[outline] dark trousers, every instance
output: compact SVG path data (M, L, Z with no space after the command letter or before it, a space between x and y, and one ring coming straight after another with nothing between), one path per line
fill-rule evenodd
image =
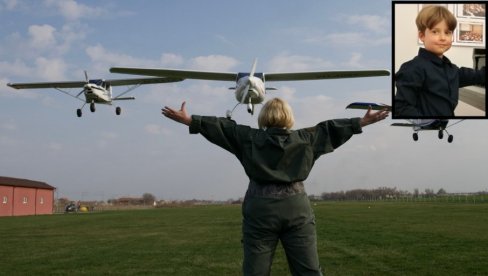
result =
M280 240L285 251L289 267L292 275L321 275L317 250L315 220L307 195L302 193L283 198L246 197L244 201L242 209L243 217L243 227L242 225L244 254L243 271L244 275L269 275L271 268L273 258L278 241Z

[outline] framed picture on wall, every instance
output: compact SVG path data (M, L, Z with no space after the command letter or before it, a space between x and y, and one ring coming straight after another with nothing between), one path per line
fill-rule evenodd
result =
M485 26L483 22L478 22L462 21L458 23L458 28L457 26L456 36L453 44L458 45L481 46L485 46L485 39L484 35L486 30L484 30Z
M458 22L458 25L456 29L455 38L452 45L467 46L478 46L485 47L486 6L486 4L476 3L467 3L465 4L456 4L455 7L456 11L455 15Z
M471 4L456 4L457 8L456 17L459 18L467 18L485 20L486 11L485 9L487 5L478 3L473 3Z

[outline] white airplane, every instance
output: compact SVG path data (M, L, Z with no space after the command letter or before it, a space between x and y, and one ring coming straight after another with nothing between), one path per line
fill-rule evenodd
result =
M279 73L256 73L256 68L257 60L255 60L250 73L244 72L218 72L202 71L184 70L166 69L130 68L116 67L110 68L110 72L115 73L142 75L158 77L170 77L186 79L216 80L219 81L236 81L236 86L229 89L235 89L235 97L238 102L232 111L227 111L227 117L230 118L232 113L239 104L247 104L247 109L250 114L254 114L254 105L262 103L265 98L266 90L277 90L274 88L269 88L265 87L265 81L291 81L310 80L327 79L350 78L364 77L385 76L390 76L389 70L372 70L350 71L329 71L307 72Z
M448 133L447 128L459 123L464 120L460 120L448 126L449 120L445 119L408 119L408 123L394 123L390 126L409 127L413 128L414 133L413 133L412 137L414 141L418 141L419 137L418 136L418 131L424 131L428 130L433 131L438 131L438 138L443 140L444 132L448 135L448 142L452 144L454 137ZM370 107L374 110L386 110L391 111L391 106L383 104L370 103L360 102L350 103L346 108L349 109L367 109Z
M85 73L85 81L74 81L52 82L22 83L8 83L7 85L16 89L26 89L53 88L65 94L84 102L83 106L77 110L77 116L81 117L83 108L86 104L90 104L90 108L91 112L95 112L95 104L101 104L112 105L112 101L125 100L134 100L136 97L122 97L122 96L140 86L144 84L149 84L175 82L184 80L180 78L144 78L122 79L109 79L111 80L95 79L89 80L86 71ZM128 86L131 85L128 89L116 96L112 98L112 86ZM61 88L79 88L83 88L79 93L75 95ZM121 109L118 105L115 110L117 115L121 115ZM80 98L81 94L84 94L85 99L84 100Z

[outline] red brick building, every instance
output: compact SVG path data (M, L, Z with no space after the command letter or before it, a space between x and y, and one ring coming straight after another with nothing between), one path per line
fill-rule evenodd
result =
M34 215L53 214L54 198L54 192L55 188L43 182L0 176L0 216L11 216Z

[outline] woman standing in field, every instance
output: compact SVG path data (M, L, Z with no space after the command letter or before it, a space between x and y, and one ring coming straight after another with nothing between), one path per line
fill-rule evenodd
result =
M232 153L238 158L250 180L242 208L243 222L242 226L244 255L243 270L244 275L269 275L275 250L279 239L285 251L290 269L293 275L322 275L317 252L315 220L303 183L309 174L315 162L321 155L331 152L344 143L354 134L362 133L362 127L385 119L388 115L387 111L372 112L370 108L363 118L339 119L321 122L314 127L296 130L290 130L295 122L292 110L288 103L281 99L275 98L264 104L258 117L259 129L237 124L230 119L195 115L189 116L183 102L180 109L176 110L166 106L162 110L162 114L170 119L189 126L190 134L202 134L206 139Z

